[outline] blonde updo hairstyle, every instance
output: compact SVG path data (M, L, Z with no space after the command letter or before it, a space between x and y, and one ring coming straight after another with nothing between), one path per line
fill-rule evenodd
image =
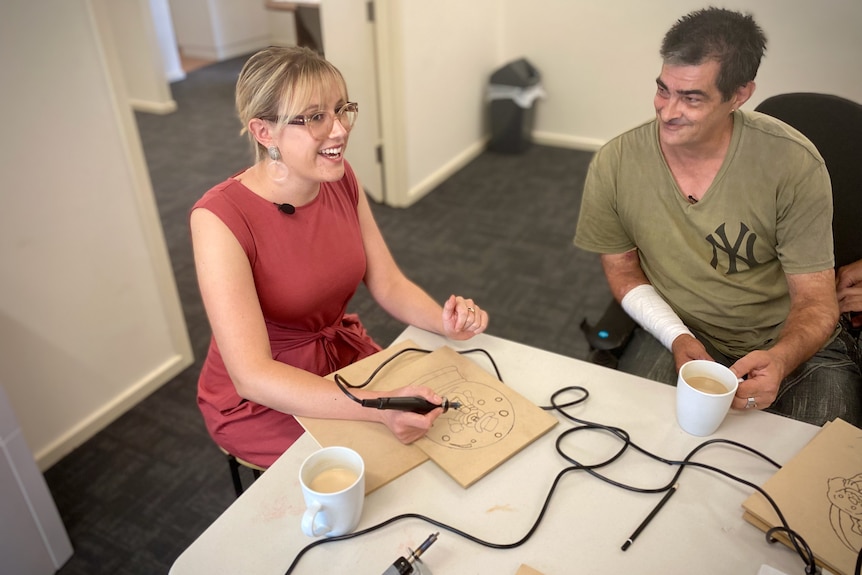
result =
M302 47L287 47L271 46L252 55L243 66L236 84L236 109L243 126L240 134L247 133L255 152L256 162L268 158L266 147L259 143L248 130L249 122L256 118L279 118L275 125L275 138L286 122L303 111L312 103L319 102L334 89L340 91L345 102L347 101L347 87L342 75L334 66L313 50Z

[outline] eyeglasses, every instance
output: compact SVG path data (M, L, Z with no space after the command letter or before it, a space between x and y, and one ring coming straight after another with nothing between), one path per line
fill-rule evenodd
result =
M334 119L337 117L343 128L349 132L352 128L358 115L358 103L354 102L347 102L338 108L333 112L322 110L311 114L294 116L285 122L290 125L305 125L313 138L320 140L326 139L331 132L334 124ZM279 119L271 116L269 117L262 117L263 120L275 122Z

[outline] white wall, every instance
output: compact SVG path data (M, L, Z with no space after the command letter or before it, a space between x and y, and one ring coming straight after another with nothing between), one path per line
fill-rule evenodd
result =
M282 45L289 46L296 45L298 41L297 37L295 13L289 10L269 10L266 15L269 43L273 45Z
M129 103L134 109L150 113L165 114L175 111L177 106L172 97L166 73L166 65L170 62L164 58L155 24L153 8L167 8L164 0L153 2L149 0L113 0L106 4L117 57L121 63L120 67ZM172 54L168 51L167 56L173 55L173 64L178 66L178 57L175 46ZM162 32L170 31L170 20L166 21L168 31L162 25Z
M58 511L45 482L21 433L19 425L0 381L0 555L3 559L4 573L35 575L53 575L74 552Z
M501 21L500 3L494 0L476 0L469 2L454 0L436 0L430 3L407 0L377 0L378 24L386 27L385 37L378 47L384 60L381 70L381 101L383 122L384 154L389 165L398 162L400 171L395 178L387 177L387 198L394 206L406 206L416 201L483 151L486 127L484 98L489 73L499 60Z
M183 69L179 53L168 0L149 0L150 9L155 27L155 31L162 60L165 77L169 83L185 79L186 75Z
M266 9L263 0L169 0L178 47L184 56L219 61L248 53L267 46L270 42L270 30L269 17L272 13Z
M211 9L209 0L169 0L169 4L177 43L180 51L185 57L211 59L217 59L217 54L215 34L212 25Z
M404 84L407 130L407 172L411 188L433 188L450 175L437 176L435 167L448 165L454 160L460 167L482 151L482 135L487 128L484 116L486 104L484 100L489 71L497 61L497 39L500 32L498 2L494 0L475 0L468 2L457 0L436 0L432 5L436 18L428 14L428 3L405 0L403 4L403 23L405 73Z
M664 33L682 15L709 4L698 0L666 0L660 3L631 0L494 0L417 2L409 0L378 0L378 26L383 26L380 80L384 143L389 173L397 165L401 171L387 177L387 197L397 206L409 206L483 150L489 132L484 87L495 68L524 56L541 72L548 98L536 102L534 140L538 143L593 150L617 134L651 117L655 80L662 66L657 52ZM825 0L815 3L804 0L730 0L723 6L753 13L770 40L758 77L758 89L747 107L751 108L770 95L791 91L829 92L862 102L862 74L858 74L862 42L862 3L858 0Z
M0 168L4 175L3 208L0 212L0 259L3 263L0 303L0 374L27 441L43 470L191 363L191 350L132 112L127 104L112 38L99 33L110 28L106 0L7 0L0 5L0 67L4 72L4 98L0 113Z
M665 0L661 2L642 2L630 0L534 0L530 2L506 0L504 59L526 56L541 72L549 96L536 107L536 139L545 143L591 149L653 115L652 100L661 63L658 52L663 35L680 16L710 4L699 0ZM862 4L859 0L823 0L819 2L804 0L729 0L720 6L752 13L768 37L767 51L758 75L755 95L745 108L752 109L769 95L793 91L829 92L862 102L862 78L859 61L862 54Z

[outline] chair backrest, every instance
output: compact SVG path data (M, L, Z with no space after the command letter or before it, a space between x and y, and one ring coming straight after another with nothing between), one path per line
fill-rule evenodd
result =
M832 181L834 213L833 218L833 231L836 266L845 265L862 258L862 105L834 95L811 93L788 93L767 98L757 106L755 110L779 119L800 131L815 145L824 159Z

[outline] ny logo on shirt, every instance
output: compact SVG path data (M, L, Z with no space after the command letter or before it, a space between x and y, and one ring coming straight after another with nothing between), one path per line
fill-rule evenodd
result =
M750 270L759 264L754 255L754 245L758 236L748 228L744 223L740 222L738 235L732 245L729 240L723 223L711 234L705 238L712 246L713 256L710 263L714 269L719 269L720 254L727 255L726 274L733 274L743 271L740 267L740 262ZM744 243L744 256L742 251Z

